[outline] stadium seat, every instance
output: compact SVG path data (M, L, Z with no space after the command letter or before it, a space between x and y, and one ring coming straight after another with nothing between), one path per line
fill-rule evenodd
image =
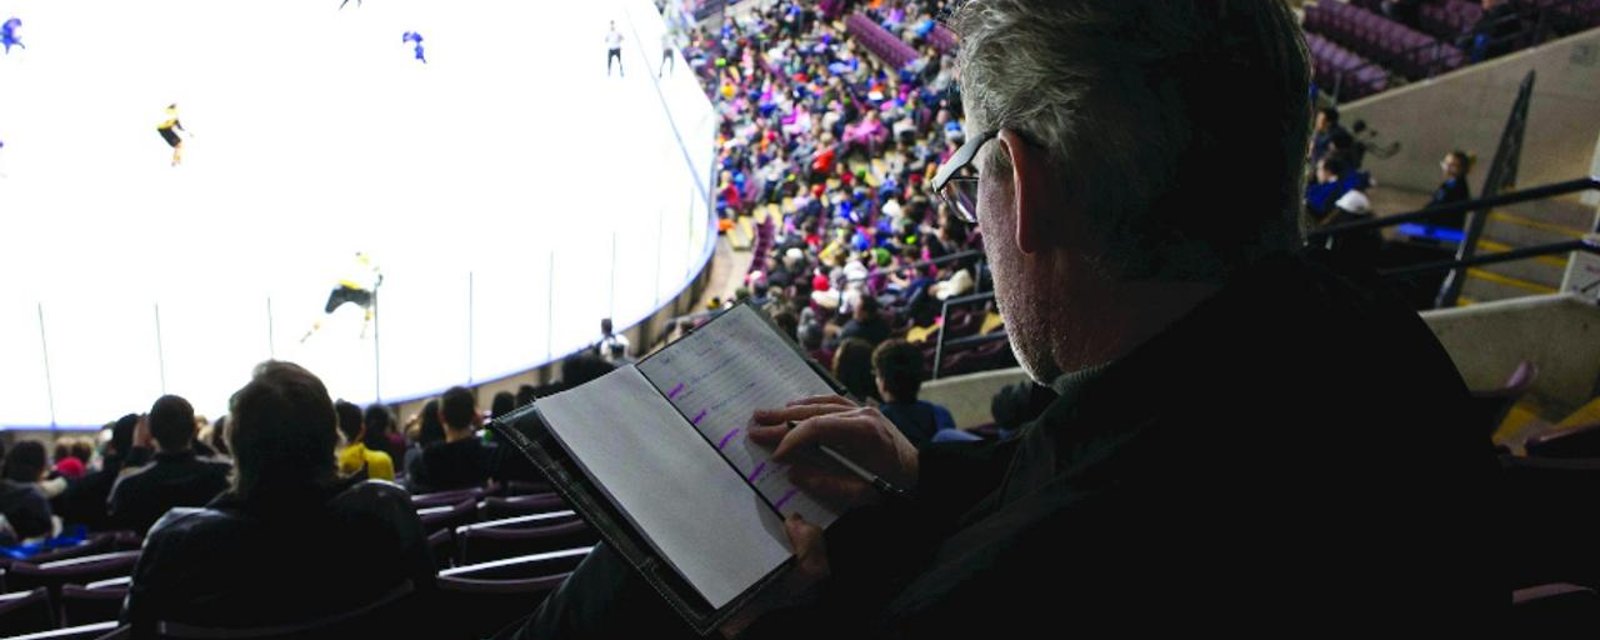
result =
M120 640L132 637L124 628L120 628L117 622L103 622L87 625L70 627L12 637L6 640Z
M506 580L485 580L462 577L440 577L438 584L440 609L450 612L453 620L448 638L475 639L489 636L533 611L549 593L559 587L569 574L562 573L548 576Z
M59 596L62 586L68 584L87 584L97 581L130 575L140 555L141 551L122 551L60 560L39 564L20 562L14 564L6 573L7 587L13 589L29 589L35 587L47 587L53 596Z
M343 640L354 638L408 636L416 631L414 624L420 620L414 585L408 580L373 602L357 608L312 621L268 627L236 628L201 627L170 621L157 622L157 637L162 639L204 640L231 638L274 639L314 639Z
M475 502L483 498L485 491L481 488L470 488L457 490L422 494L412 496L413 506L418 509L454 505L469 498Z
M0 636L7 637L52 629L56 627L56 619L47 588L38 587L31 590L0 594Z
M439 578L452 577L485 580L511 580L543 577L572 571L589 554L593 547L582 547L516 557L462 566L439 572Z
M1538 435L1528 439L1524 445L1527 455L1548 458L1600 458L1600 422L1593 422Z
M556 493L543 493L508 497L504 498L492 497L484 499L483 520L494 520L517 516L551 512L567 509L565 501Z
M1501 387L1489 390L1473 390L1472 411L1475 421L1491 435L1495 432L1517 402L1532 386L1537 379L1539 371L1538 367L1533 361L1523 360L1517 366Z
M520 528L496 527L483 528L463 527L457 530L457 541L462 561L467 565L514 557L594 545L599 536L583 521L569 521L551 525Z
M439 530L447 530L476 521L478 504L476 499L469 497L453 505L423 508L418 510L424 530L430 534Z
M1530 638L1569 637L1580 630L1592 631L1600 628L1600 595L1593 589L1566 583L1557 583L1519 589L1513 592L1512 620L1507 629L1519 637Z
M89 586L70 584L61 586L60 604L61 618L63 626L76 626L108 621L118 620L129 585L125 582L103 581Z
M455 566L456 548L454 531L449 529L441 529L428 534L428 546L437 569L442 570Z

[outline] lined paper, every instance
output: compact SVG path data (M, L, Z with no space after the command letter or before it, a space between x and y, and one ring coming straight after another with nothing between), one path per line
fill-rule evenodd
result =
M798 512L809 522L826 529L839 514L796 489L787 479L787 466L770 462L770 452L744 437L755 409L780 409L791 401L811 396L833 394L834 390L773 329L755 309L743 304L724 313L702 330L692 333L638 365L641 372L700 433L784 516Z
M792 556L782 520L752 492L749 485L679 415L665 397L635 367L626 366L590 383L538 401L539 410L557 440L646 539L712 606L718 610ZM707 408L702 423L720 422L722 415ZM695 392L687 381L679 399Z

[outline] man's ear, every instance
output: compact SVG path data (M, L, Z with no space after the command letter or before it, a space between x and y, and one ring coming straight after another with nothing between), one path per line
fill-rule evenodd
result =
M1044 239L1052 236L1052 212L1057 208L1056 185L1052 179L1047 157L1043 150L1030 144L1013 130L1004 129L999 133L1000 153L1007 154L1012 173L1013 210L1016 217L1016 245L1023 254L1035 254L1047 244Z

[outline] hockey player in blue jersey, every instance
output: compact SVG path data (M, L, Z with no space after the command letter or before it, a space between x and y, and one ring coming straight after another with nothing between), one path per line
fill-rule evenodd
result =
M9 54L12 47L16 46L23 49L27 49L17 36L16 31L22 25L22 21L17 18L13 17L0 24L0 45L3 45L5 53Z
M423 38L420 33L407 31L403 34L402 41L415 43L414 50L415 58L425 64L427 63L424 52L423 44Z

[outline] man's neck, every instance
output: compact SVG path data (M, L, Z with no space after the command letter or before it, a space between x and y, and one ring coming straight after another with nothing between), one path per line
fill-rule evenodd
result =
M1051 377L1104 365L1120 358L1161 333L1219 290L1221 285L1199 282L1145 282L1119 283L1102 291L1101 295L1073 295L1062 326L1071 327L1071 331L1055 333L1050 347L1058 371L1050 372Z
M445 431L445 439L446 443L453 443L463 440L470 439L473 435L473 431L469 428L463 429L447 428Z

